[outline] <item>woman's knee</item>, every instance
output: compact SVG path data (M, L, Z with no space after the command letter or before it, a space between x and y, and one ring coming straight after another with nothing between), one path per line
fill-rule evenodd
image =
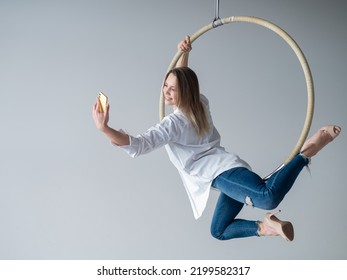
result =
M244 204L248 206L254 207L266 210L271 210L277 207L279 204L281 200L282 199L279 199L273 195L268 195L259 197L245 196L244 200Z
M275 209L279 205L280 201L273 199L275 198L270 197L266 199L263 199L260 203L259 201L259 205L254 205L258 208L265 210L271 210Z
M210 232L212 236L213 237L218 240L225 240L224 235L224 230L222 230L212 223L210 228Z
M213 237L218 240L225 240L223 233L222 233L219 231L213 229L212 228L210 232L212 236Z

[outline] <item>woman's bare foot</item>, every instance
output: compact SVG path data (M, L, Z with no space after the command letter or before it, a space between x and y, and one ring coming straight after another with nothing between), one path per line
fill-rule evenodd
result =
M329 125L331 126L327 126L323 127L319 130L309 139L305 142L301 150L302 154L309 158L315 155L324 147L329 143L335 139L340 133L341 131L341 127L334 125Z

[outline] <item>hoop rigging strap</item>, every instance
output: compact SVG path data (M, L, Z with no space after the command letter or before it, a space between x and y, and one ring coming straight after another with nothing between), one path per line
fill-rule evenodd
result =
M296 55L300 63L303 70L306 82L307 98L307 110L303 128L295 146L288 156L280 166L263 179L268 179L271 175L292 159L295 155L299 153L308 135L312 123L314 108L314 88L312 76L308 63L303 53L298 45L290 35L278 26L264 19L250 16L234 16L221 19L215 19L215 21L204 26L191 36L190 37L191 44L202 35L215 27L235 22L246 22L262 26L272 31L281 37L292 49ZM159 113L160 121L165 117L165 104L162 91L160 95ZM168 68L166 73L173 69L182 54L182 51L178 51L173 58ZM221 21L217 25L216 21ZM164 80L162 86L165 82Z

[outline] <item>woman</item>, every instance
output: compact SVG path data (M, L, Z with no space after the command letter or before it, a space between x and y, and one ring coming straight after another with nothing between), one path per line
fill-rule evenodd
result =
M166 76L162 91L167 105L173 106L174 111L163 119L160 123L150 129L145 133L135 137L114 129L108 126L109 116L109 103L104 113L99 112L100 104L98 99L93 108L93 118L98 129L106 135L113 144L120 147L133 157L150 152L160 147L165 146L170 159L177 169L185 186L196 219L200 217L207 203L211 186L220 190L220 195L216 207L211 226L211 234L216 238L222 240L254 236L281 236L287 240L293 240L294 232L292 224L287 221L281 221L272 213L267 213L263 221L255 221L236 219L237 215L245 204L267 210L276 208L290 189L304 166L308 165L310 158L331 141L340 134L341 128L337 126L327 126L322 128L304 144L300 154L296 155L291 161L265 181L252 171L249 165L235 154L227 152L220 145L220 136L213 123L209 109L207 98L200 94L198 79L195 73L188 67L188 56L191 49L190 39L188 35L177 47L183 52L176 66Z

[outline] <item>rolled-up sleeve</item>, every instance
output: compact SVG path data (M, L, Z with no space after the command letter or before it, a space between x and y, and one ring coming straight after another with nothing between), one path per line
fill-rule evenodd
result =
M149 129L145 133L135 136L129 135L130 145L118 146L134 158L144 154L146 154L167 144L172 141L179 138L182 131L182 122L174 114L170 114L163 119L160 123L154 126Z

